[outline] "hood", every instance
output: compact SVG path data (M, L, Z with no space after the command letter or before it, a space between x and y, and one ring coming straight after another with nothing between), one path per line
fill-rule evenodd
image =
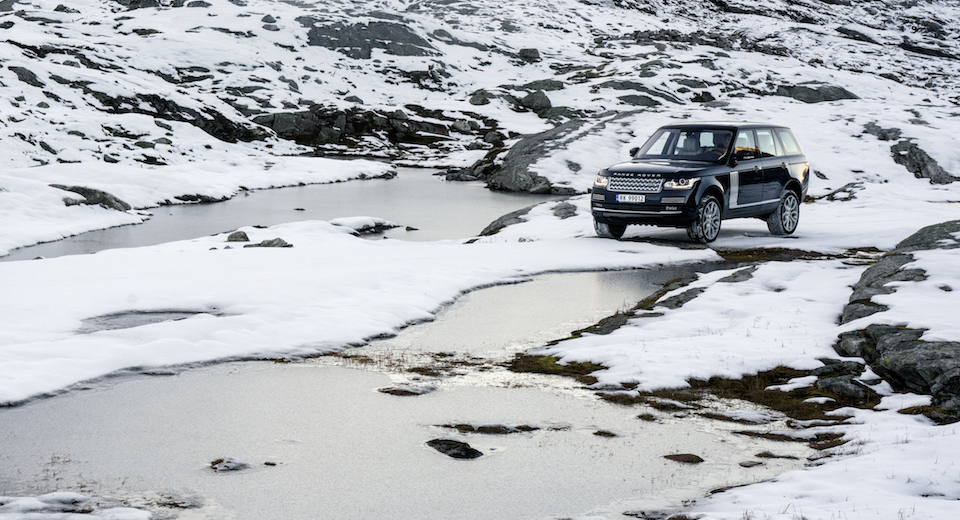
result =
M616 164L605 169L608 173L655 174L665 175L672 174L697 174L718 167L716 163L688 161L651 160L638 160Z

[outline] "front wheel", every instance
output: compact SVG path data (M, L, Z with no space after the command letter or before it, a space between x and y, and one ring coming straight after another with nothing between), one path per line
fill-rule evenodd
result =
M713 241L718 237L721 225L721 207L719 201L713 195L707 195L700 202L697 207L696 214L696 219L687 229L688 236L695 241L703 243L709 243Z
M626 228L626 224L612 224L599 221L595 219L594 224L595 230L597 235L602 238L619 239L623 236Z
M799 221L800 205L799 199L796 193L787 189L783 194L776 210L768 216L766 220L769 231L775 235L787 235L791 234L796 230Z

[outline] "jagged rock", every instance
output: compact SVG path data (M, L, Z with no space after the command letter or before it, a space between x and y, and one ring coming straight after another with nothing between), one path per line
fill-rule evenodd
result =
M127 211L133 208L129 204L104 191L78 186L68 186L57 184L51 184L50 186L59 189L76 193L84 197L85 201L79 201L80 204L97 205L109 209L114 209L120 211ZM74 199L65 199L65 203L68 205L79 203Z
M860 98L842 87L830 85L816 84L793 85L782 85L778 87L775 95L789 97L807 103L816 103L843 100L846 99L858 99Z
M941 341L931 342L921 340L923 331L889 325L871 324L861 330L841 334L834 348L840 355L862 357L876 373L897 389L933 395L933 411L928 415L936 421L944 423L960 421L960 342ZM960 244L953 238L960 230L960 219L926 227L904 240L863 273L843 313L841 323L847 323L888 309L870 300L873 295L894 293L896 289L886 285L892 282L920 281L928 277L921 269L903 269L913 258L912 252L933 249L960 249Z
M391 112L371 111L356 107L344 110L314 104L308 111L275 113L254 117L254 122L272 129L281 137L293 140L300 144L315 146L334 143L353 144L367 135L384 134L391 143L429 144L441 140L443 136L449 135L449 129L441 124L413 119L401 110Z
M348 25L341 22L330 25L316 26L321 20L308 17L301 17L296 20L308 29L308 44L336 50L356 59L370 59L373 48L383 49L387 54L402 56L431 56L439 54L433 46L405 25L399 23L378 21Z
M448 456L458 459L474 459L482 456L483 453L473 448L468 444L463 442L450 439L434 439L425 444Z
M487 183L489 188L504 191L515 191L536 193L572 195L575 191L570 188L553 186L548 180L530 171L529 166L548 154L554 149L561 147L564 143L564 138L582 127L586 121L579 119L574 119L551 130L522 139L511 148L504 158L502 166L490 178Z
M895 162L905 167L917 178L928 178L931 184L948 184L960 179L947 172L931 157L914 143L907 140L902 140L890 148Z

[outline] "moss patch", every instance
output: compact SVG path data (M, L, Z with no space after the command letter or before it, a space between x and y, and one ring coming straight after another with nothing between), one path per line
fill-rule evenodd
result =
M588 374L607 368L601 365L590 362L575 362L564 364L559 364L560 358L553 356L518 354L508 367L510 371L518 373L538 373L571 377L586 385L594 384L599 380Z

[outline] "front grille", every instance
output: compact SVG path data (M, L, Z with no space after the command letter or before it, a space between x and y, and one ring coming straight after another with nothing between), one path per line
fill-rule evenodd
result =
M661 191L662 180L662 176L657 174L614 174L609 181L608 190L617 191L647 193L657 193Z

